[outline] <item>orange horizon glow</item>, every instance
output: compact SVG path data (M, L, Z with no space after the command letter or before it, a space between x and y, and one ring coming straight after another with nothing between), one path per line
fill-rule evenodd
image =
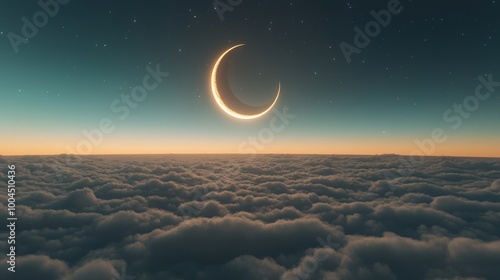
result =
M0 140L0 155L7 156L36 155L56 155L65 154L88 155L119 155L176 154L253 154L297 154L340 155L380 155L385 154L439 156L468 157L483 157L500 158L500 148L495 140L475 140L474 145L466 140L450 140L443 144L436 144L435 150L431 153L424 153L416 144L411 141L376 139L367 140L345 139L328 140L324 139L302 139L301 141L277 140L264 146L263 150L259 150L250 145L246 145L247 150L237 150L244 140L193 139L161 140L149 140L137 139L124 141L116 138L108 140L97 146L92 146L90 153L76 149L78 142L67 138L56 141L47 139L16 141ZM74 143L69 146L65 143Z

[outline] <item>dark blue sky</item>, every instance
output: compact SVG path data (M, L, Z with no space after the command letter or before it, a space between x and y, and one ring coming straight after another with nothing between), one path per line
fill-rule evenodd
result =
M477 78L500 80L499 2L491 1L400 1L400 9L360 53L352 55L349 64L339 45L343 42L355 46L355 27L362 29L375 18L369 12L387 9L389 1L244 1L223 14L223 21L210 1L74 1L59 6L47 20L24 44L18 40L23 37L23 17L33 24L44 20L43 9L36 1L10 1L0 12L1 105L0 128L11 137L1 139L1 154L118 153L237 153L242 151L268 153L331 153L364 154L391 153L409 154L418 149L427 155L459 155L500 156L498 144L500 137L500 88L493 92L482 100L474 99L476 87L482 83ZM283 88L275 109L281 112L286 108L295 117L263 141L263 134L277 114L270 113L254 121L241 121L224 114L213 100L209 84L210 72L217 57L225 50L239 43L247 44L229 61L230 79L234 91L241 100L259 106L272 100L278 80ZM148 73L147 66L170 73L134 107L123 101L122 95L129 95ZM430 151L419 146L438 127L447 138ZM104 119L112 129L100 136L94 133ZM459 111L454 105L464 106L466 101L472 110ZM251 137L257 137L258 145L251 144Z

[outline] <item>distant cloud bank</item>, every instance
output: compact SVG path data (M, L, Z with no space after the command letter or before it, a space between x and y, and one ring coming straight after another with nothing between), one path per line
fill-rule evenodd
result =
M63 156L0 158L2 182L6 182L7 164L16 164L18 175L17 197L18 226L16 242L18 259L15 279L75 279L113 280L124 271L138 280L201 280L218 279L263 280L330 279L334 280L393 279L498 279L500 271L500 159L442 158L428 158L412 172L411 176L386 179L387 171L398 175L399 156L348 157L344 156L257 156L253 159L236 156L142 156L82 157L81 165L62 168L66 160ZM0 264L0 279L14 279L7 270L7 263L3 260ZM1 209L6 209L7 191L0 192ZM6 252L8 248L3 233L0 252ZM6 211L0 211L1 220L6 221Z

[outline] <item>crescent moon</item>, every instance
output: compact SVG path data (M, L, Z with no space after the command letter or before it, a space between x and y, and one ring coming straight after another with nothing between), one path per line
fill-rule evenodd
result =
M224 60L225 56L233 50L244 45L243 43L232 47L227 50L219 57L214 66L211 77L211 85L213 96L216 102L223 111L233 117L241 119L254 119L263 116L273 108L279 98L281 85L278 82L278 92L273 102L263 106L251 106L242 102L232 92L228 78L228 63Z

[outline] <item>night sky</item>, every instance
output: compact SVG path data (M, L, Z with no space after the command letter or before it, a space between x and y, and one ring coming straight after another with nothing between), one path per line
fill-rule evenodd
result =
M9 1L0 12L0 96L0 154L9 155L77 153L85 154L235 153L409 154L419 150L418 142L429 144L419 148L422 155L500 156L500 87L496 85L480 89L482 100L474 95L482 80L500 81L500 4L494 0L476 1L401 1L390 22L366 46L350 56L350 64L340 46L342 42L355 46L355 27L362 29L375 18L369 13L388 9L388 1L231 1L238 4L224 12L215 10L212 1L73 1L59 5L58 11L28 41L22 42L23 16L32 24L34 15L43 10L37 1ZM255 120L240 120L227 115L215 103L210 86L210 76L215 60L227 49L238 44L245 44L228 59L229 77L233 91L241 101L257 106L273 101L279 81L282 93L273 111ZM148 73L147 67L169 73L157 86L125 112L122 95L129 95ZM104 119L114 129L90 146L81 143L88 140L84 132L96 130ZM279 122L280 130L268 135L270 124L284 109L294 117ZM437 128L440 132L440 143L426 141ZM221 0L218 7L224 10L227 1ZM257 138L257 145L251 144L250 138Z

